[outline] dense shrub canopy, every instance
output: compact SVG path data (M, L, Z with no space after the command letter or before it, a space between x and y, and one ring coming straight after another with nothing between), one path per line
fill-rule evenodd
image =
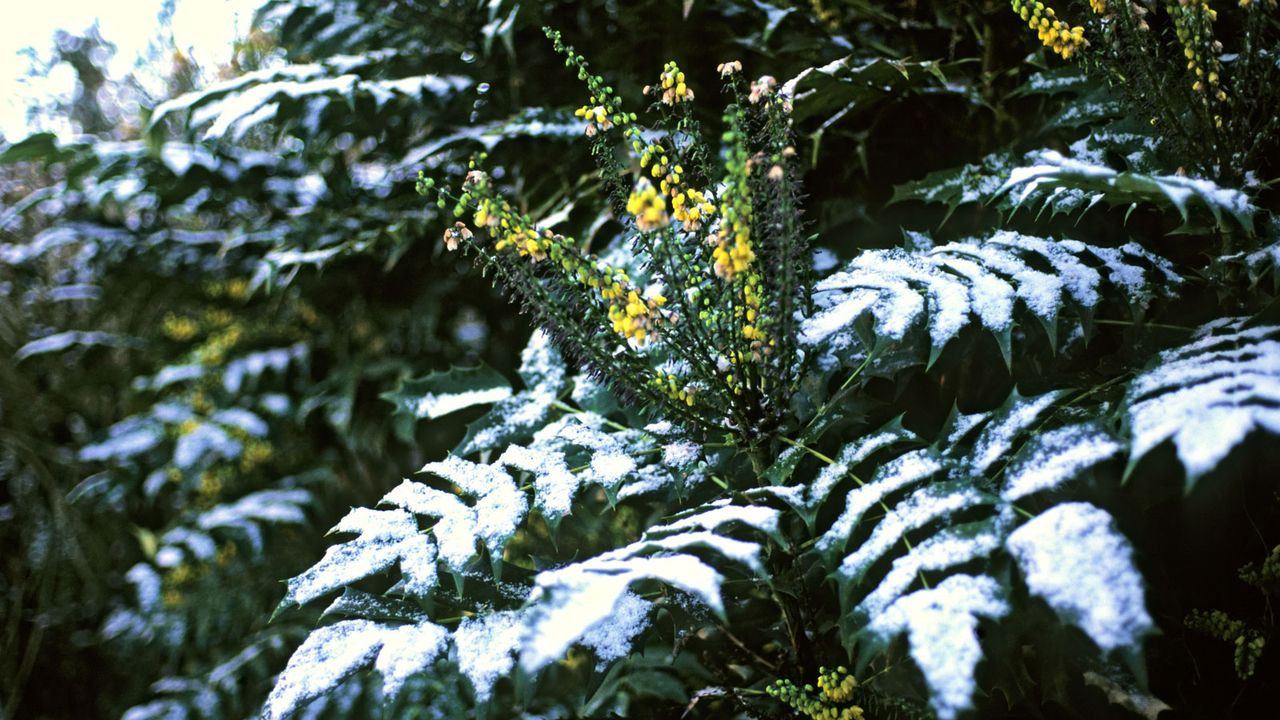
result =
M1020 3L310 1L265 3L222 80L197 86L177 63L169 93L113 124L84 92L66 112L84 134L71 140L41 133L0 146L0 717L817 717L1257 717L1275 701L1274 602L1280 592L1280 314L1280 234L1275 193L1280 17L1273 1Z

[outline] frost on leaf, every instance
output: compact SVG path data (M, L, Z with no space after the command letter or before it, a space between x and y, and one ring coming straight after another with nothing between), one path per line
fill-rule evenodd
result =
M1012 533L1007 542L1007 547L1018 563L1030 592L1044 599L1064 621L1079 627L1104 651L1139 647L1143 638L1153 630L1153 623L1145 608L1142 579L1133 563L1132 550L1127 540L1116 530L1110 514L1090 504L1077 502L1058 505L1030 520Z
M867 626L864 632L886 643L905 631L907 635L911 657L921 671L930 691L932 705L940 720L951 720L972 705L972 696L976 688L974 672L982 656L982 648L976 632L979 617L1000 618L1009 611L997 582L988 576L953 575L932 588L919 590L896 600Z
M1015 501L1035 493L1055 489L1079 476L1087 470L1116 456L1123 450L1123 446L1097 423L1083 423L1063 427L1033 436L1008 468L1002 496L1006 500Z
M322 560L310 569L288 582L288 591L280 607L292 604L302 605L327 593L389 568L399 562L408 589L416 594L424 594L434 587L437 580L435 566L436 548L429 538L419 533L416 520L411 514L402 510L376 510L356 508L333 528L332 532L357 533L358 537L353 540L328 548Z
M288 717L308 702L330 691L346 678L367 665L383 645L387 628L374 622L366 620L348 620L314 630L292 656L284 670L278 677L265 705L264 716L271 720Z
M1133 380L1126 397L1127 422L1132 444L1131 463L1135 463L1166 440L1172 440L1186 472L1188 490L1201 477L1211 471L1255 429L1280 435L1280 327L1271 326L1244 328L1241 320L1226 320L1202 327L1190 344L1161 353L1157 365Z

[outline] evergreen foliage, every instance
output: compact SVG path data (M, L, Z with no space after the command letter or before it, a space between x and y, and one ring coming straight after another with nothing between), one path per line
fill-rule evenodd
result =
M1280 223L1275 216L1275 3L1018 2L996 9L972 3L429 3L270 1L223 81L148 101L145 123L70 140L43 133L0 147L0 535L4 540L0 715L157 717L713 717L908 718L1254 715L1272 706L1280 455Z

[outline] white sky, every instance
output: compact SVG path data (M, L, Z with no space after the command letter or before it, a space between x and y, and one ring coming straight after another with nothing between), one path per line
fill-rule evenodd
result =
M0 25L0 133L12 141L27 135L26 110L32 98L57 94L70 94L74 87L74 73L64 66L47 79L27 79L28 59L19 53L25 48L33 46L41 57L47 57L53 45L53 35L60 28L79 35L97 19L104 38L118 47L109 67L110 77L121 77L132 69L137 58L157 32L157 16L163 0L5 0L5 16ZM172 29L177 46L190 52L207 69L229 61L233 39L245 35L260 0L177 0Z

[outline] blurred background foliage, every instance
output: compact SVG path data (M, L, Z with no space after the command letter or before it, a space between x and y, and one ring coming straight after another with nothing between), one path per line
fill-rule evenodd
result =
M175 49L157 51L169 81L160 89L103 76L101 36L60 37L55 61L73 66L81 88L72 100L42 111L68 116L80 135L68 141L44 133L0 145L0 673L0 717L242 717L256 715L275 675L317 618L302 612L268 623L283 584L324 552L324 531L351 506L372 506L408 469L440 456L462 437L474 411L427 424L401 413L379 396L434 370L483 362L510 376L529 332L525 319L441 242L445 218L413 192L417 171L461 175L468 153L487 149L493 174L524 211L601 245L616 233L571 109L584 103L581 87L541 35L544 24L558 28L625 97L635 98L669 58L677 60L699 93L714 94L716 64L737 58L749 74L799 79L796 116L810 224L822 269L865 248L898 246L905 226L959 237L1000 223L1001 207L961 201L929 205L893 188L996 152L1067 146L1115 114L1063 118L1064 95L1019 91L1034 73L1064 64L1038 50L1006 2L861 0L669 2L462 0L268 1L215 83ZM313 704L316 717L380 713L377 699L354 682L351 691ZM1083 235L1125 211L1101 206L1051 221ZM1171 640L1152 670L1183 678L1189 657ZM1159 216L1139 211L1128 220L1132 232L1164 233ZM704 128L717 133L719 102L699 103ZM115 82L121 102L103 104L102 85ZM970 400L979 405L1006 394L1007 386ZM942 382L908 392L958 392ZM1224 700L1210 690L1191 704Z

